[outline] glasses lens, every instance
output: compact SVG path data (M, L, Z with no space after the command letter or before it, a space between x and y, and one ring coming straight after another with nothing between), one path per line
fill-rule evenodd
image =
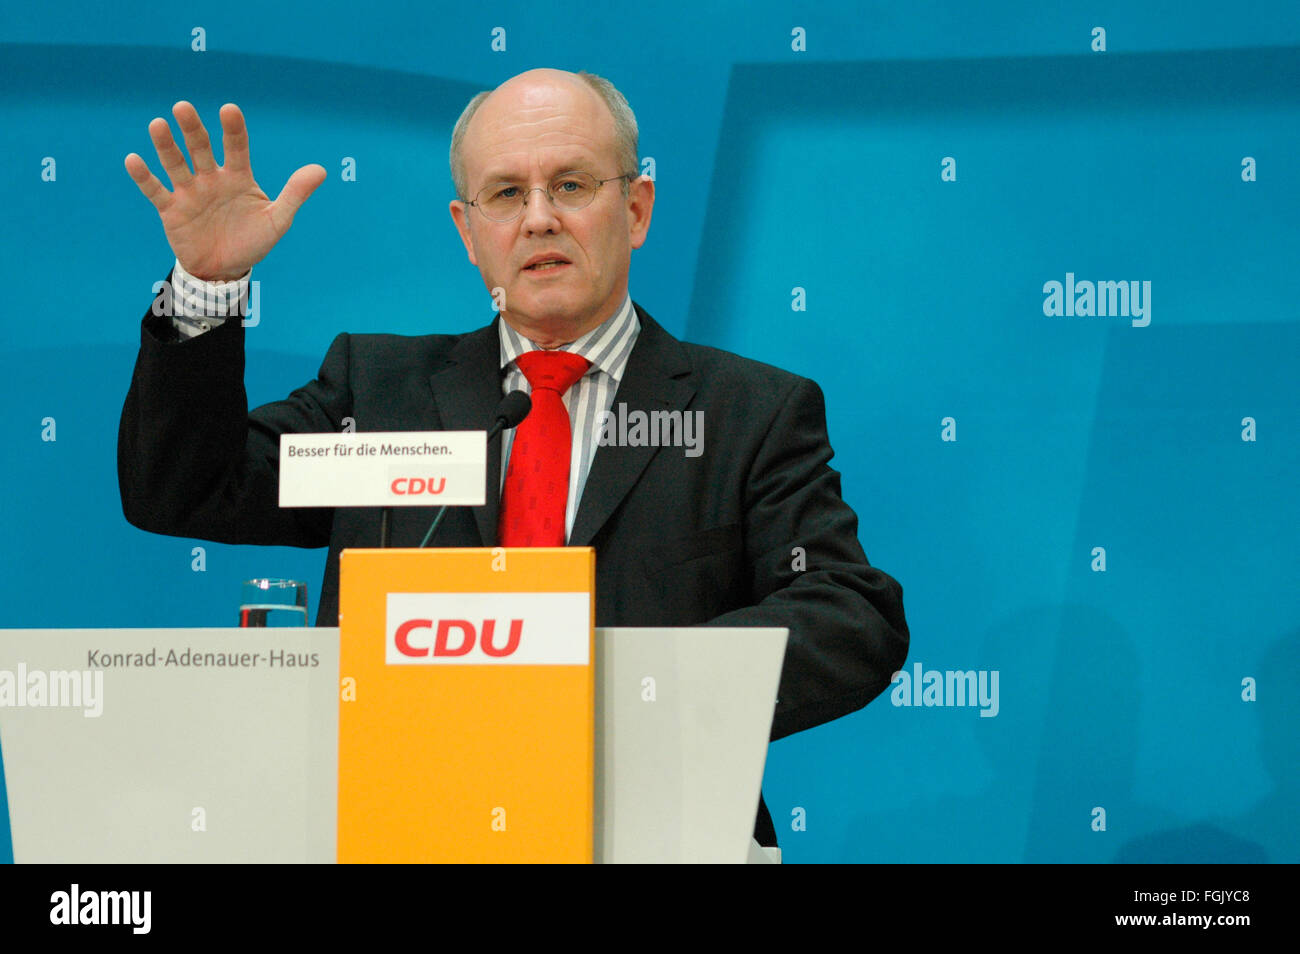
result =
M516 216L523 207L523 191L520 187L506 183L498 183L484 188L476 197L476 203L485 216L498 221L506 221Z
M550 184L550 193L557 208L568 211L574 211L584 208L592 202L598 183L594 177L588 174L579 172L571 172L556 177Z

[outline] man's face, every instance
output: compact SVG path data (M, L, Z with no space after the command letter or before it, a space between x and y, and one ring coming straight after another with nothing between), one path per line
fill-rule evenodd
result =
M618 180L603 184L588 207L575 211L556 210L543 191L528 192L526 206L517 218L506 223L492 221L460 201L451 202L451 212L471 262L478 267L488 289L504 288L503 317L520 332L549 348L582 335L610 316L626 296L631 251L644 243L653 203L653 182L642 176L624 196ZM509 181L523 189L543 189L559 172L584 171L600 180L636 170L618 168L613 118L598 96L576 77L550 70L522 74L497 89L474 115L465 138L463 153L470 200L486 186ZM567 264L540 269L526 266L539 256L563 259Z

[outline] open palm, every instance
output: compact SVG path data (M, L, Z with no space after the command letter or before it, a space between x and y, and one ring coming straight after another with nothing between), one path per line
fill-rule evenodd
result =
M324 167L312 163L293 172L275 201L271 201L252 177L247 130L242 112L232 103L220 108L225 166L216 165L207 131L190 103L181 101L172 108L194 167L192 171L172 136L168 122L158 117L149 124L149 133L161 163L171 183L172 191L166 189L140 156L133 152L124 159L128 174L159 213L170 246L184 269L196 277L211 282L237 279L259 262L288 230L299 208L327 176Z

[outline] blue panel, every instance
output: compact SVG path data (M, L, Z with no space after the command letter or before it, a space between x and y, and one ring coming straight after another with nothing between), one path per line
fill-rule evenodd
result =
M11 831L2 753L0 753L0 864L13 864L13 853Z

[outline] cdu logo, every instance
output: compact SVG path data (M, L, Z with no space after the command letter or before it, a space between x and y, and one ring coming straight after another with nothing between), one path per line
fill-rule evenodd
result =
M587 593L391 593L387 594L385 629L385 657L388 665L585 665L589 661L592 632L591 600Z
M503 658L511 655L519 648L523 630L523 619L502 621L504 627L508 622L508 634L499 646L494 638L497 620L485 619L477 631L474 622L459 619L449 620L413 619L402 623L396 628L394 639L398 652L411 657L439 656L444 657L462 657L474 651L476 647L483 653L494 658ZM414 645L411 640L412 633L418 630L433 630L436 634L431 645Z
M390 482L389 489L392 494L400 496L425 494L436 495L440 494L445 490L446 478L432 478L399 476Z

